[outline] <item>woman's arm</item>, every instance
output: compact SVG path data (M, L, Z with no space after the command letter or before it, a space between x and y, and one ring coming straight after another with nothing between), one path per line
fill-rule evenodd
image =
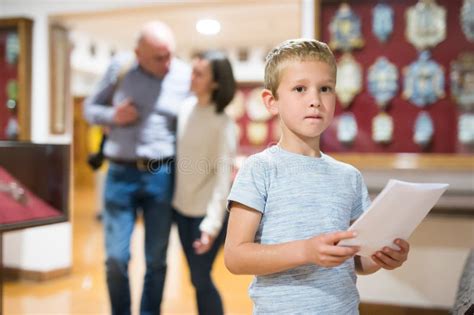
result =
M217 158L213 167L215 171L215 182L213 190L207 205L206 215L200 226L200 230L208 234L213 237L217 236L221 230L225 215L227 199L232 181L232 174L237 145L237 138L234 123L229 119L219 135L218 150Z
M215 182L213 191L207 206L205 219L200 223L201 237L192 244L197 254L203 254L209 251L212 247L221 230L225 218L227 195L228 197L231 184L233 167L237 143L237 138L234 123L229 119L220 136L218 150L218 155L215 167Z

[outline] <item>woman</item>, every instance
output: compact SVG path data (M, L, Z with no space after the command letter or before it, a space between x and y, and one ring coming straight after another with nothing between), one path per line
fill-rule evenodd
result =
M225 107L230 103L234 95L236 87L230 62L223 54L216 52L207 52L193 59L193 67L191 89L195 96L187 100L182 106L178 117L177 166L175 192L173 203L180 238L190 270L192 283L195 289L199 314L214 315L223 314L222 300L210 276L213 262L224 237L224 228L226 201L231 182L232 166L237 142L234 122L224 112Z

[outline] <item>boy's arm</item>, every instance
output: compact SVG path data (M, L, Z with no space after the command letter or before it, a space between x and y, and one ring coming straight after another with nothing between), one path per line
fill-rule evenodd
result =
M378 251L371 256L371 258L358 256L355 256L355 264L356 270L358 274L365 275L373 273L377 271L381 268L389 270L392 270L401 266L407 259L408 254L409 250L409 243L401 239L397 239L394 243L400 247L400 250L395 250L385 246L382 250Z
M306 264L316 264L326 267L333 267L339 265L346 260L354 256L359 248L351 247L335 246L336 243L343 239L351 238L356 235L352 232L336 232L317 236L309 239L293 241L279 244L266 244L266 245L255 243L255 235L261 219L262 214L255 210L239 203L233 202L231 208L227 234L225 243L224 254L226 267L234 274L242 274L265 275L280 272Z

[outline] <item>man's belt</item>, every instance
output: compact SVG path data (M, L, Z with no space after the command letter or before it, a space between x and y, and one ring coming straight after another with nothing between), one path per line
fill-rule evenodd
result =
M141 171L148 171L155 172L160 169L162 165L170 164L174 162L174 157L169 157L161 159L150 159L142 158L135 160L123 160L114 158L106 157L111 162L117 164L135 168Z

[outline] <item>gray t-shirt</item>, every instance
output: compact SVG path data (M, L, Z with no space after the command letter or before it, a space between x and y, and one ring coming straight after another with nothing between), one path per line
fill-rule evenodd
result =
M324 233L347 230L351 221L357 219L370 204L368 193L360 172L352 166L338 161L324 154L319 158L310 157L289 152L277 146L273 146L247 159L237 175L228 198L229 202L236 201L263 213L255 238L255 243L268 244L276 244L291 241L305 239ZM275 274L255 277L249 289L249 294L254 303L254 314L358 314L359 295L356 286L356 277L353 260L348 260L335 268L326 268L315 265L305 265Z

